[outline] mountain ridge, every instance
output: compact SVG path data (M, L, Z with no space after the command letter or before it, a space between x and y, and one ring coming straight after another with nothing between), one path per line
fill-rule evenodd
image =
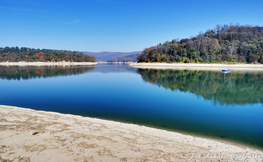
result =
M110 52L106 51L100 52L92 52L84 51L82 52L90 56L94 56L95 57L97 61L108 61L108 60L117 58L126 56L134 54L138 54L142 52L143 51L139 51L125 52Z
M107 62L137 62L137 57L142 54L138 53L136 54L134 54L120 57L108 60Z

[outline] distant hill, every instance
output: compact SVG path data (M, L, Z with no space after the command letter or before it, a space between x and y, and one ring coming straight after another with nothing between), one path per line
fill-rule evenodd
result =
M122 57L134 54L139 54L143 51L126 52L85 52L84 50L84 53L90 56L94 56L95 57L97 61L108 61L108 60L120 57Z
M139 52L138 54L134 54L122 57L120 57L113 59L108 60L107 62L137 62L137 56L141 55Z

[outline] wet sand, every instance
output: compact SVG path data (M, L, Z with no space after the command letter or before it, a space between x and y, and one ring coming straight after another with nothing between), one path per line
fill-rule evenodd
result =
M19 161L44 162L49 161L53 162L62 161L64 162L69 161L130 161L218 161L263 161L263 152L258 150L214 140L186 135L174 132L141 126L137 125L79 116L52 112L36 111L31 109L0 105L0 161L10 160Z
M226 68L232 70L237 70L256 71L263 71L263 64L208 64L190 63L133 63L128 65L138 68L157 69L170 69L189 70L212 70L221 71L221 70Z
M83 65L96 65L99 63L97 62L0 62L0 66L66 66Z

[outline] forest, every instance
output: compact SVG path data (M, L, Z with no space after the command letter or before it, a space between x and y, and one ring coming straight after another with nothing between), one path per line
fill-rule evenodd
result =
M44 62L58 62L62 61L71 62L96 62L96 61L95 57L84 54L86 53L75 51L60 50L44 49L37 49L22 47L21 48L17 47L7 47L1 48L0 46L0 62L4 62L8 61L9 62L17 62L21 61L32 62L39 62L37 61Z
M171 63L175 62L188 63L221 63L225 62L232 63L259 63L263 64L263 27L246 25L241 25L237 24L235 25L229 24L221 25L217 24L214 29L208 29L205 33L201 32L196 36L194 37L179 40L178 38L171 41L166 41L164 44L160 43L156 46L153 46L145 49L137 59L138 62L166 62Z
M157 85L166 89L170 89L173 91L190 92L198 96L202 96L205 100L210 100L216 105L235 105L256 104L260 103L263 104L263 72L254 73L244 72L243 73L237 72L232 72L227 74L219 72L213 71L173 70L164 70L142 69L138 69L136 73L139 73L144 81Z

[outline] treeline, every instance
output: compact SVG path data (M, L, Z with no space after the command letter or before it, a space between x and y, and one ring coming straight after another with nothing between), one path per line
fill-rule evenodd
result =
M113 59L108 60L107 62L136 62L137 61L137 57L141 54L133 54L131 55L120 57Z
M229 62L252 63L263 63L263 27L246 25L241 26L238 24L236 25L217 25L213 30L209 29L204 33L200 32L198 36L193 37L189 39L188 38L179 40L180 39L174 39L171 41L166 41L165 43L145 49L137 59L138 62L172 62L195 63L201 62L206 63Z
M24 61L29 62L34 62L38 61L43 62L57 62L64 61L69 62L67 61L74 62L96 62L96 61L95 57L86 55L85 53L76 51L57 50L45 49L37 49L22 47L23 48L15 47L7 47L1 48L0 46L0 62L7 62L5 61L14 62Z
M212 71L200 71L178 70L164 70L142 69L138 69L137 72L141 75L143 80L150 83L158 85L159 87L163 87L167 89L171 89L173 91L178 90L184 92L190 92L198 96L202 96L204 99L213 101L215 104L228 105L238 105L263 103L263 73L260 72L255 74L251 73L242 73L232 72L228 74Z
M13 80L26 80L36 78L46 78L56 76L63 76L78 75L86 73L86 72L94 70L97 67L88 67L84 66L78 67L74 67L68 66L70 67L56 66L52 66L54 67L48 66L27 66L23 67L17 66L8 66L10 67L4 66L0 66L0 79Z

